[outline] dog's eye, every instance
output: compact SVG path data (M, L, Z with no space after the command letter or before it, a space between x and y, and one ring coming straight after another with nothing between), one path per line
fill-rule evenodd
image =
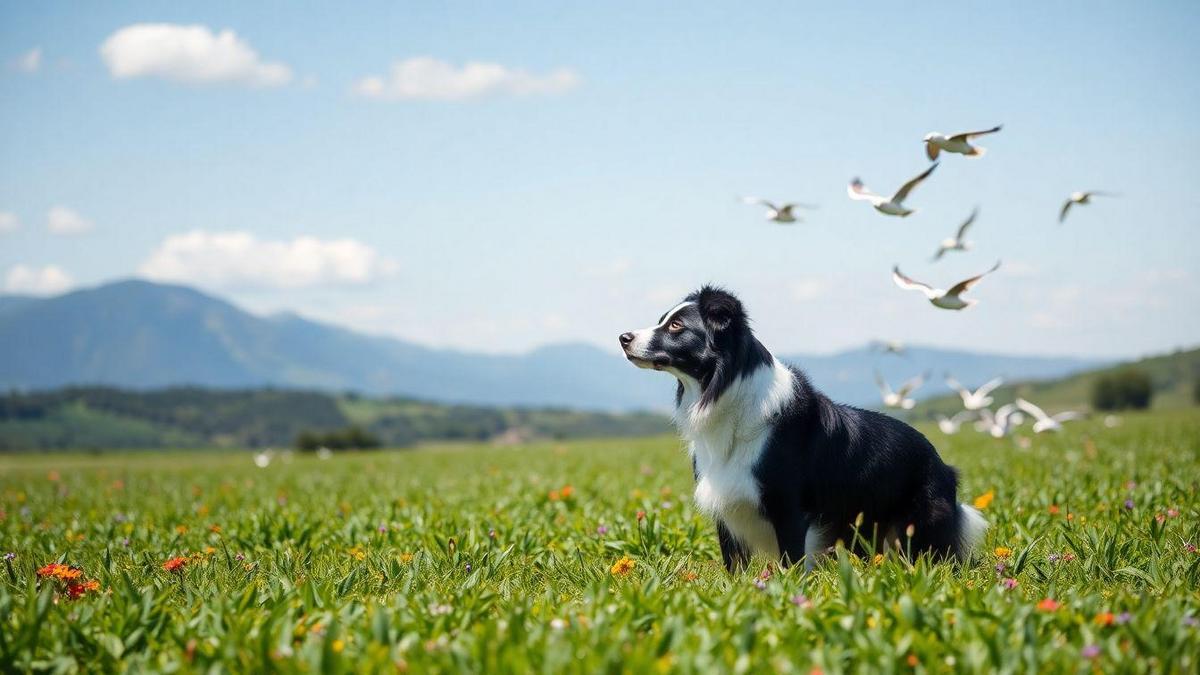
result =
M670 333L677 333L683 330L684 326L682 322L677 319L670 322L667 327Z

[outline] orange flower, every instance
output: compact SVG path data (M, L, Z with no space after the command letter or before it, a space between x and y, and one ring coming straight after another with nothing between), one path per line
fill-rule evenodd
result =
M1052 598L1045 598L1036 605L1037 611L1048 612L1054 612L1058 610L1061 604Z
M646 512L643 510L638 510L636 513L636 518L639 522L644 520L646 516Z
M561 493L557 490L550 490L547 496L550 501L559 501L561 498Z
M695 571L686 570L681 572L681 578L686 582L691 582L696 580L699 576Z
M1095 615L1093 622L1100 626L1111 626L1115 621L1115 617L1113 613L1109 612L1100 612Z
M992 502L995 496L994 490L989 490L989 491L975 498L974 503L975 508L980 510L987 509Z
M1051 504L1048 508L1049 514L1053 515L1057 515L1060 511L1060 507L1056 504Z
M189 560L187 557L175 557L166 561L162 566L165 571L172 572L181 572L184 567L188 564Z
M909 667L915 668L919 665L919 661L918 657L914 654L910 653L907 657L906 662Z
M216 524L211 524L209 527L210 532L217 534L221 533L222 529L220 525Z
M99 591L100 586L99 582L95 580L90 580L83 583L77 584L69 584L67 588L67 592L70 599L76 599L85 595L89 592Z
M996 558L1005 558L1009 557L1012 553L1012 549L1006 547L1000 546L1002 547L996 547L994 551Z
M615 576L623 576L628 574L634 569L636 562L627 556L624 556L614 563L610 569L611 574Z
M81 577L82 570L58 563L52 563L40 568L37 572L37 576L45 578L53 578L65 581L72 581Z
M563 499L569 499L573 496L574 490L573 486L568 484L562 487L560 491L561 495Z

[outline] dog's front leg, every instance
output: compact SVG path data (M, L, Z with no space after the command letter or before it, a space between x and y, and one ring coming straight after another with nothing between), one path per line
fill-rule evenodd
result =
M718 539L724 564L728 572L733 573L739 572L745 569L749 561L750 556L749 552L743 544L736 539L732 535L722 522L718 521L717 526Z
M772 523L775 529L779 551L781 556L781 563L785 568L798 563L804 558L806 552L806 540L810 524L809 517L805 514L794 511L789 511L779 514L773 514ZM806 567L812 567L810 562Z

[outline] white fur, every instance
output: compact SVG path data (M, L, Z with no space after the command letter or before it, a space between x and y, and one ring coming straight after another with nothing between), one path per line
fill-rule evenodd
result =
M989 524L982 514L976 509L965 504L960 504L962 519L960 530L961 544L961 562L969 562L973 552L982 542Z
M761 489L752 472L773 430L772 417L790 403L794 396L794 373L777 360L772 359L772 363L734 381L714 403L702 407L699 402L701 392L698 382L682 373L673 372L683 385L683 395L676 411L676 424L689 446L697 471L695 500L699 508L722 522L732 535L752 552L778 558L780 553L774 527L760 515Z
M811 571L819 560L821 558L827 554L827 550L831 543L826 540L827 535L823 528L816 524L810 524L805 536L804 549L806 571Z
M682 309L695 303L691 301L685 301L680 303L666 313L660 323L652 327L633 331L634 339L627 348L627 352L637 357L644 355L648 347L650 340L655 332L663 327Z

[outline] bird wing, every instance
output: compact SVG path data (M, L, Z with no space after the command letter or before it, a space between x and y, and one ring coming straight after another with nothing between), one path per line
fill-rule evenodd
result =
M935 290L930 286L906 276L900 270L896 265L893 270L893 279L896 285L905 290L918 290L922 292L927 296L931 297L936 294Z
M879 371L875 371L875 378L877 387L882 395L886 397L892 393L891 388L884 379Z
M997 377L982 385L974 394L979 397L983 397L990 393L993 390L1003 384L1003 378Z
M806 203L790 202L782 205L782 209L788 209L799 208L809 210L814 210L819 208L818 205Z
M1041 408L1021 398L1016 398L1016 407L1042 421L1051 419Z
M900 396L905 397L923 385L926 375L923 373L912 378L899 387L897 392Z
M891 200L898 204L902 202L906 198L910 191L918 185L924 180L937 168L938 164L934 163L926 170L903 185L893 196Z
M948 248L944 246L939 246L938 250L934 255L931 261L935 262L941 259Z
M968 228L972 225L978 214L978 207L976 207L966 221L961 224L956 234L956 240L961 243Z
M880 199L879 195L875 194L864 185L860 179L854 178L847 187L848 194L851 199L863 201L872 201Z
M1081 419L1085 419L1086 415L1082 413L1074 411L1064 411L1052 416L1052 419L1058 422L1062 422Z
M945 379L946 385L961 395L969 393L954 377L947 375Z
M1059 217L1060 224L1065 221L1065 219L1073 203L1073 200L1069 199L1063 204Z
M972 138L997 132L1002 129L1002 125L998 125L989 129L977 131L963 132L950 137L950 141L964 142Z
M757 197L745 197L741 199L745 203L755 205L761 205L773 210L778 210L778 208L771 202L765 199Z
M1016 411L1017 407L1014 404L1006 404L997 409L994 415L996 421L1001 424L1006 424L1009 416Z
M955 422L960 423L967 421L974 416L971 411L964 410L957 413L950 419Z
M961 294L965 292L986 275L997 270L1000 266L1000 261L998 261L992 268L985 272L960 282L948 290L946 294L952 296Z

